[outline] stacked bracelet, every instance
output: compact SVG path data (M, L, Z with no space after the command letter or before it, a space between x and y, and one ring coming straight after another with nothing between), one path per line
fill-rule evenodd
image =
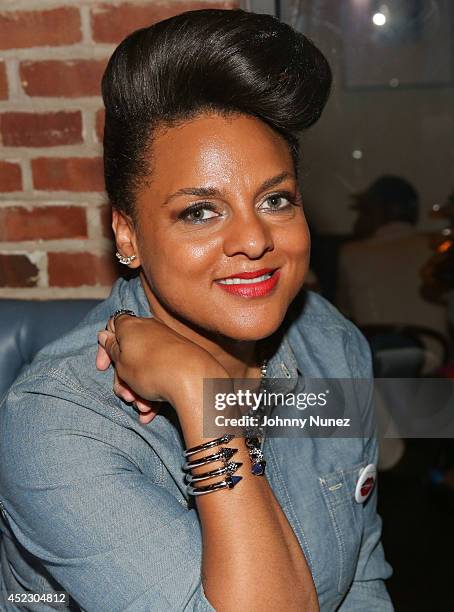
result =
M187 492L191 495L201 495L206 494L227 488L231 489L243 478L240 476L233 476L234 472L243 464L240 462L230 462L231 457L239 450L236 448L222 447L218 452L201 458L185 462L182 466L183 470L188 470L205 465L214 461L222 461L224 466L201 474L193 475L186 474L185 478L188 483L187 488ZM235 437L231 434L225 434L224 436L197 446L187 449L183 453L185 457L189 457L199 452L228 442ZM190 484L224 474L228 474L225 479L210 485L196 487Z
M216 476L220 476L224 474L232 475L243 463L241 462L227 462L224 467L218 468L209 472L194 476L186 473L185 479L187 483L197 482L205 480Z
M221 447L221 450L217 453L200 458L189 462L185 462L182 466L184 470L189 470L193 468L200 467L210 462L220 460L226 462L239 450L236 448Z
M193 468L200 467L214 461L222 461L224 466L198 475L186 474L187 492L192 495L202 495L226 488L232 489L243 477L232 475L243 463L229 461L238 450L238 448L222 447L218 452L201 458L185 462L182 466L183 470L189 470ZM264 475L266 463L261 447L261 443L264 438L263 428L259 427L253 431L246 428L244 432L246 445L251 462L251 473L256 476ZM185 450L183 454L187 458L201 451L225 444L235 437L231 434L225 434L224 436ZM205 486L192 486L192 483L206 480L224 474L228 474L225 479L217 483ZM265 359L261 366L261 374L262 384L267 374L267 360Z
M233 439L234 435L230 434L226 434L221 437L199 445L185 450L183 454L186 458L198 452L217 446L221 444L227 443Z
M211 485L199 487L193 487L190 485L188 485L187 490L189 494L197 496L198 495L208 494L209 493L226 488L232 489L243 477L237 476L229 476L224 480Z

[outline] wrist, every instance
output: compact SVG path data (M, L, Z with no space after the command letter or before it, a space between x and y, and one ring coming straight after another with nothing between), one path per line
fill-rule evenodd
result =
M170 400L178 414L178 415L187 413L188 411L201 414L204 402L214 401L214 395L216 391L212 385L207 384L209 380L218 379L222 379L222 391L233 391L233 383L228 382L231 380L227 372L222 366L214 364L204 365L197 367L197 364L192 364L192 367L186 371L184 376L179 377L172 392Z

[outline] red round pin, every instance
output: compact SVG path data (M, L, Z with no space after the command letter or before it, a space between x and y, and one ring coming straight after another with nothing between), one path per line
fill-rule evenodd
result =
M375 484L376 476L376 468L375 464L369 464L360 470L359 477L356 485L355 494L355 498L356 502L361 503L365 502L369 496Z
M361 488L361 495L365 497L367 497L369 494L374 485L374 479L370 476L365 482Z

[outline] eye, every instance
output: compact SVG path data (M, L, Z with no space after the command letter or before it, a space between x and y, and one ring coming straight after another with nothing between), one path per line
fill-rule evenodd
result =
M190 206L184 210L178 215L178 219L183 221L189 223L197 224L204 223L219 215L214 213L216 212L215 206L207 202L201 202ZM214 214L205 214L208 212Z
M295 200L290 192L283 192L281 193L273 194L267 197L264 201L264 203L268 203L269 205L264 207L263 204L260 208L267 211L274 212L287 211L291 206L295 204Z

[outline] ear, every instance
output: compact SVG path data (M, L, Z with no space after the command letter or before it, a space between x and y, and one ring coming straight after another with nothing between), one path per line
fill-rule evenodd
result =
M138 268L141 264L137 244L136 234L132 220L125 214L113 208L112 213L112 228L115 235L117 249L120 254L127 257L133 255L137 257L130 263L128 267L133 268Z

